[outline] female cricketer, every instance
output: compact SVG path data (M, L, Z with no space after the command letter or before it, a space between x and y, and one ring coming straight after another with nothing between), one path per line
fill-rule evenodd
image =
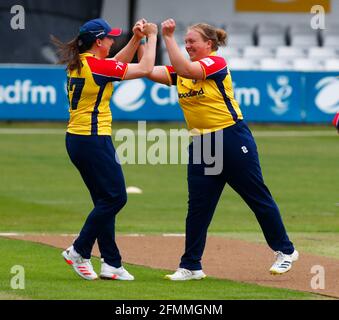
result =
M185 250L178 269L172 274L164 276L170 280L179 280L202 279L206 276L202 269L201 260L205 245L208 228L225 184L229 184L244 200L255 214L268 244L276 252L276 260L270 269L271 274L282 274L290 270L293 261L298 260L298 253L289 239L282 221L279 210L263 180L256 144L250 130L244 121L240 108L234 97L230 71L224 58L216 55L216 51L220 45L225 45L227 34L221 29L217 29L207 24L197 24L189 27L185 37L185 47L190 59L186 59L177 44L174 36L175 22L172 18L162 22L162 33L172 66L156 66L148 77L154 81L169 85L177 85L179 103L183 111L186 122L193 135L193 140L189 147L188 182L188 212L186 220L186 229ZM221 155L215 159L221 162L221 171L207 173L210 168L210 162L206 161L205 154L217 154ZM197 162L196 156L200 156Z
M81 27L79 33L75 39L65 44L54 38L54 43L59 47L60 63L67 63L67 84L70 116L66 136L66 146L70 159L79 172L90 193L94 206L73 245L64 251L62 255L67 263L72 266L75 272L84 279L93 280L98 278L90 261L92 248L97 239L102 261L100 278L106 279L129 280L134 280L133 276L122 266L120 253L115 241L115 215L126 205L127 198L123 173L116 156L116 152L111 140L111 126L112 118L109 103L114 89L112 82L143 77L150 73L154 67L157 31L157 26L142 20L138 21L133 29L134 34L129 43L112 59L107 59L111 47L114 43L114 38L122 33L122 29L112 29L107 22L102 19L95 19L87 22ZM129 63L132 59L144 34L148 38L144 50L144 54L139 63L133 64Z

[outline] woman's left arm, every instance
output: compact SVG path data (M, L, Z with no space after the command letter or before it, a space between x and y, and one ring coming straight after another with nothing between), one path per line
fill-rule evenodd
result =
M120 50L113 58L113 60L121 61L122 62L126 63L130 63L133 59L138 48L141 40L144 36L143 31L142 33L144 23L146 23L146 19L141 19L136 22L136 23L133 28L133 35L132 37L125 47Z
M174 37L175 23L174 19L168 19L162 23L162 33L166 46L172 66L173 66L177 74L185 78L192 79L201 80L206 79L201 65L199 62L192 62L186 59L179 47Z

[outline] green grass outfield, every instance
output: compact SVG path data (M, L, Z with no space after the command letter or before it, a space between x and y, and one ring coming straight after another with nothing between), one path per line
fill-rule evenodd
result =
M76 233L80 230L85 218L92 207L90 197L78 173L69 161L64 144L64 124L54 123L14 123L6 124L1 122L0 127L0 232L67 233ZM339 137L331 126L258 126L250 125L256 139L265 180L280 208L287 229L297 247L308 252L339 258L339 252L336 245L339 239ZM127 186L137 186L143 190L143 195L129 195L128 204L117 217L117 233L183 233L187 202L186 165L147 165L123 165ZM226 186L209 230L211 234L228 235L253 241L262 241L260 230L253 214L236 193ZM177 123L156 124L147 124L147 128L160 128L166 130L185 126ZM113 123L115 129L128 128L137 130L136 123ZM141 268L150 278L155 271ZM211 293L210 299L218 298L218 294ZM52 255L54 250L41 247ZM5 294L16 295L13 291L9 290ZM38 297L30 292L29 298ZM78 283L79 287L90 285ZM217 284L219 280L208 280ZM255 294L249 291L254 299ZM105 287L109 284L99 284ZM225 299L232 298L226 295Z
M127 300L170 300L174 299L199 300L264 299L324 299L321 296L289 290L270 288L224 280L212 278L207 278L201 281L177 282L165 281L163 277L166 271L153 269L132 265L127 265L129 271L137 276L135 281L83 281L67 266L61 257L60 250L44 245L17 240L0 239L1 262L0 267L0 299L64 299L81 300L88 299ZM25 268L25 289L11 289L11 278L16 275L10 272L13 265L19 265ZM98 271L100 267L99 259L93 258L94 268Z

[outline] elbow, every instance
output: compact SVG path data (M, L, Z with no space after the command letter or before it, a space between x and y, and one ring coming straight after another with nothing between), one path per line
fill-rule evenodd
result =
M141 70L139 74L140 77L148 77L150 74L150 72L148 72L145 70Z
M173 66L177 74L178 75L185 78L192 79L203 79L203 75L202 68L198 62L191 62L187 60L183 60L185 61L179 62L178 60L176 64L172 63Z
M142 77L147 77L151 74L153 70L153 66L149 66L151 67L146 67L141 69L140 72Z
M191 73L187 70L176 70L177 74L182 77L185 78L191 78Z
M192 72L190 68L190 65L180 65L177 67L175 66L176 73L180 76L186 78L191 78L192 74Z

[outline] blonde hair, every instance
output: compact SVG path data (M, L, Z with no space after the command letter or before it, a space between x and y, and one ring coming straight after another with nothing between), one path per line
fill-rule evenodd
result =
M188 27L188 30L194 30L200 33L205 41L211 40L212 42L212 50L214 51L218 50L219 46L224 46L226 45L227 37L227 33L222 29L214 27L206 23L199 23Z

